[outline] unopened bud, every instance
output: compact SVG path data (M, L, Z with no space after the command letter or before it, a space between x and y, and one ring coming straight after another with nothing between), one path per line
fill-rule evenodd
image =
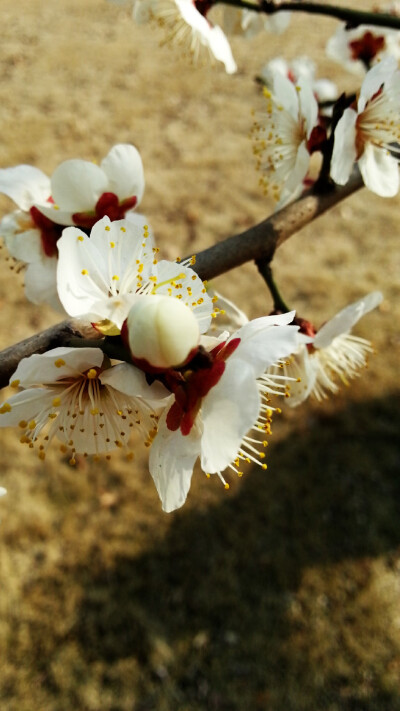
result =
M155 368L169 368L178 366L185 362L191 351L197 347L200 336L198 323L191 309L181 301L173 297L151 295L140 297L130 310L127 320L127 328L129 348L133 357L140 360L144 360Z

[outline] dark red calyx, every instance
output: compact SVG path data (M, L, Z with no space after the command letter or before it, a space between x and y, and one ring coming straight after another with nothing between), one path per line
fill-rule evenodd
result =
M74 224L82 228L90 229L97 221L106 216L112 221L123 219L127 211L134 208L137 202L136 195L119 202L118 196L111 192L106 192L101 195L96 204L94 211L75 213L72 216Z
M209 0L194 0L194 5L198 12L205 17L210 9L214 4L214 2Z
M315 328L311 322L307 320L300 317L294 317L293 324L299 326L299 332L304 334L307 336L314 338L317 332Z
M42 247L44 252L47 257L57 256L58 252L57 245L57 241L61 236L64 226L56 224L43 214L34 205L30 209L30 215L35 225L40 232Z
M377 54L383 50L385 43L385 39L383 36L375 35L370 31L366 31L361 38L354 40L349 43L351 54L353 60L359 60L363 62L367 68L369 68L372 60L376 57Z
M319 151L323 152L327 140L327 136L325 128L320 125L316 125L312 130L309 138L307 142L307 148L310 154Z
M166 386L175 394L175 401L168 412L166 421L168 429L172 431L181 430L182 435L189 435L197 415L200 409L202 400L219 381L226 367L225 361L236 349L240 342L240 338L236 338L229 341L218 344L211 352L207 352L204 348L200 346L195 356L179 374L175 373L174 377L170 377L174 371L170 371L165 379Z

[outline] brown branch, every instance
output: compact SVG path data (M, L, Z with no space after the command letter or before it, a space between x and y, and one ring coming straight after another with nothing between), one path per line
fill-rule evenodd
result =
M341 187L334 187L323 194L317 195L311 189L297 200L274 214L262 222L237 235L228 238L200 252L196 256L195 270L202 279L210 279L222 274L248 261L262 259L270 261L276 249L287 239L324 212L362 187L363 182L358 170L355 170L347 184Z
M66 320L7 348L0 352L0 388L7 386L11 376L15 371L19 363L22 359L35 353L43 353L56 347L67 346L77 343L77 339L82 340L82 337L92 336L93 346L100 335L95 332L93 328L88 329L87 325L80 324L77 320Z
M303 0L290 0L286 1L282 0L262 0L258 3L247 0L218 0L223 4L230 5L239 8L270 14L282 11L300 12L310 14L321 15L335 18L346 23L348 27L354 28L360 25L371 25L391 28L400 29L400 17L389 13L371 12L349 8L345 8L316 2L307 2Z
M203 280L210 279L252 260L271 260L276 249L287 239L324 212L362 187L363 183L357 169L344 187L335 187L321 195L317 195L311 190L294 202L260 223L241 233L228 238L198 253L194 269ZM77 345L89 337L95 346L99 335L85 324L81 324L77 321L64 321L0 352L0 389L7 385L20 360L35 353L42 353L59 346Z

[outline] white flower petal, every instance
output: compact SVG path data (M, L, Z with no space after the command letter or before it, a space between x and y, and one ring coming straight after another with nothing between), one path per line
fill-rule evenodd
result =
M138 269L141 262L143 265L140 272L144 282L152 272L154 238L148 226L148 222L145 216L131 212L125 219L111 222L108 217L104 217L93 226L90 236L90 243L97 248L101 254L107 255L104 259L104 264L107 264L107 268L103 275L108 282L115 274L119 276L118 285L120 291L136 290Z
M278 104L279 102L297 123L299 116L299 99L294 83L287 77L279 73L274 76L273 83L273 94Z
M21 387L27 388L32 385L50 384L67 377L75 377L94 367L100 367L104 358L103 352L98 348L80 348L58 347L42 354L34 354L22 360L11 378L11 382L18 380Z
M219 382L209 392L202 402L202 409L203 433L201 443L201 465L203 470L208 473L222 471L235 459L244 436L257 420L260 407L260 398L253 369L247 362L230 357L227 362L225 370Z
M281 359L286 357L297 349L297 339L298 327L282 325L292 321L294 317L294 312L275 316L262 317L251 321L234 334L233 338L241 338L239 345L230 358L237 358L250 363L256 376L260 375L269 367Z
M185 501L190 487L194 464L200 453L200 432L194 426L189 435L183 436L179 430L173 432L168 429L166 423L166 417L168 409L167 407L160 420L157 434L150 449L149 468L162 503L163 511L170 512L181 507Z
M133 145L125 144L117 144L112 148L108 154L101 162L101 167L108 179L108 185L107 192L111 192L117 195L120 200L135 196L139 205L142 198L145 186L143 165L141 157L137 150Z
M305 120L307 137L309 138L313 128L318 124L318 104L315 95L313 86L310 80L307 77L303 76L299 78L297 84L299 97L298 98L300 107L300 111Z
M53 222L59 225L63 225L67 226L75 224L74 223L72 215L73 215L74 211L61 210L57 204L51 203L50 202L45 204L35 204L35 206L44 216L49 218Z
M2 220L0 229L4 238L8 250L15 259L28 263L36 262L42 259L43 255L43 251L40 231L35 228L18 231L20 228L16 219L24 214L22 213L14 213L7 215Z
M218 26L214 26L209 33L209 46L211 51L217 60L221 61L224 64L226 72L230 74L237 72L237 66L232 54L232 52L228 41L222 29Z
M57 244L59 253L57 272L57 286L60 299L67 313L72 316L83 316L92 312L93 305L105 298L108 292L108 266L105 259L105 255L100 251L88 236L75 227L70 227L65 229Z
M144 372L132 365L127 363L121 363L101 372L100 379L103 384L108 385L130 397L142 398L151 403L152 407L158 407L166 404L166 399L170 397L170 393L160 382L155 381L149 386Z
M222 340L226 340L229 334L246 324L249 320L244 312L238 308L236 304L226 298L212 288L208 288L207 291L208 296L212 299L216 299L216 305L220 311L218 314L217 318L213 319L210 330L214 335L219 335L225 332L228 335ZM230 332L224 330L228 327Z
M399 169L397 160L386 150L371 143L367 143L358 163L363 180L367 188L381 197L392 197L396 195L399 189Z
M330 174L335 183L342 185L346 184L350 176L352 169L357 157L356 150L356 127L357 113L352 109L348 108L344 112L336 127L334 137L334 146L332 156Z
M101 168L93 163L77 159L73 159L63 162L54 172L51 179L51 186L52 196L56 205L63 211L69 211L73 213L89 211L93 210L100 196L107 191L107 177Z
M66 314L58 296L56 279L58 262L57 257L42 257L42 259L28 264L24 277L25 285L25 294L28 300L35 304L39 304L46 303L59 312Z
M375 291L350 305L345 308L337 314L320 328L315 337L313 343L314 347L318 349L327 348L337 336L349 333L353 326L357 323L360 318L370 311L375 308L382 302L383 297L380 291Z
M51 191L49 178L40 170L32 166L26 165L21 165L10 168L0 170L0 192L11 198L18 206L22 210L29 211L33 204L37 202L45 202L50 196Z
M304 178L306 177L308 171L310 160L310 155L304 140L298 147L297 151L296 160L290 175L286 183L282 192L282 199L294 192L298 186L302 186Z
M0 412L0 427L14 426L24 422L28 423L36 418L39 413L51 407L52 400L54 395L45 388L31 388L17 393L1 405ZM7 406L11 409L6 410Z
M378 92L381 87L396 70L397 68L397 60L392 56L387 56L368 71L362 84L358 101L358 113L364 111L367 102Z

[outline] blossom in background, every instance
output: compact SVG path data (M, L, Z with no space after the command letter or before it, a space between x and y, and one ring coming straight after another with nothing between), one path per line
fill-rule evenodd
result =
M288 362L283 365L283 372L294 380L289 384L290 396L286 403L295 408L311 394L319 400L327 397L329 392L336 393L339 389L337 384L338 380L347 385L348 381L358 376L360 370L366 366L369 353L373 352L373 347L368 340L350 334L351 330L361 317L379 305L383 298L381 292L373 292L347 307L326 323L317 332L309 322L297 319L297 323L301 323L297 347ZM271 369L271 373L275 373L277 369Z
M265 435L269 433L272 410L269 400L271 393L282 393L285 388L285 379L262 376L267 367L288 356L296 347L297 327L289 325L295 313L260 318L246 324L231 336L206 337L205 344L185 370L168 372L162 381L173 393L160 418L157 433L150 450L150 470L165 511L169 512L183 505L189 490L194 463L199 456L202 469L208 474L217 474L228 488L222 473L228 466L241 476L240 462L254 462L265 468L263 448L266 444ZM250 430L264 437L263 441L247 434Z
M264 93L267 105L266 112L256 118L253 130L253 151L257 159L257 167L261 172L260 182L266 195L271 195L275 200L284 202L292 197L307 175L311 153L314 149L313 139L317 132L319 141L318 106L310 82L301 78L297 85L281 74L275 74L273 78L273 87L271 91L265 88Z
M160 384L147 385L144 373L128 364L112 366L99 348L75 348L59 347L40 355L36 354L22 360L11 379L10 386L20 390L4 402L0 408L0 427L18 426L21 432L20 441L33 448L37 445L39 457L43 459L49 442L56 436L62 443L62 451L71 452L71 464L76 453L99 454L126 445L133 428L138 429L148 444L155 434L157 419L156 411L166 394ZM129 369L129 395L114 387L113 378L119 386L127 368Z
M230 6L224 6L223 25L224 31L229 35L241 35L247 38L251 38L263 30L276 34L281 34L286 30L289 24L291 13L287 11L276 12L268 15L252 10L243 10Z
M262 81L268 88L273 89L274 78L277 74L289 78L295 85L301 79L308 81L311 85L315 97L318 102L335 101L338 96L338 90L335 84L331 81L327 79L315 79L316 65L309 57L301 56L288 62L282 57L278 57L274 58L264 65L259 76Z
M0 488L0 497L1 497L7 494L7 490L5 488L1 487Z
M336 183L343 185L347 183L356 160L366 187L382 197L390 197L395 195L399 188L399 177L398 162L400 158L400 73L397 69L397 61L392 57L387 57L368 72L363 82L357 104L357 109L347 108L336 126L334 137L334 145L331 164L331 177Z
M61 309L57 294L56 283L57 241L61 235L62 227L56 225L40 213L36 206L49 200L51 192L50 179L40 170L32 166L20 165L0 171L0 192L11 198L17 205L19 209L3 217L0 223L0 233L11 256L19 263L26 266L25 275L25 294L32 303L48 303L56 308Z
M56 275L58 251L57 244L65 225L77 224L86 229L106 213L112 219L120 218L140 202L144 188L143 166L138 152L134 146L120 144L113 147L100 166L81 160L70 160L61 164L50 179L40 170L32 166L22 165L0 170L0 192L11 198L17 205L19 209L5 216L0 223L0 233L11 256L18 262L26 266L25 275L25 290L27 298L34 303L47 303L61 311L56 285Z
M109 335L118 335L132 306L145 296L153 295L177 298L191 309L197 320L200 333L204 333L210 325L213 309L212 300L207 296L204 284L186 262L179 263L163 260L158 263L156 257L158 250L154 245L152 234L140 215L131 215L127 219L113 222L106 217L96 223L91 232L90 238L78 228L72 227L65 229L59 243L59 254L57 280L60 300L69 316L84 318L95 324L98 329Z
M209 10L212 4L204 0L135 0L133 7L133 16L136 22L140 24L154 19L165 31L165 42L177 45L196 62L214 63L216 59L224 64L226 72L230 74L236 72L237 68L228 40L220 27L211 23L207 16Z
M387 56L393 56L397 61L400 57L400 41L398 31L377 26L361 25L353 29L347 29L343 24L329 40L326 47L327 56L343 65L348 70L355 73L363 73Z

